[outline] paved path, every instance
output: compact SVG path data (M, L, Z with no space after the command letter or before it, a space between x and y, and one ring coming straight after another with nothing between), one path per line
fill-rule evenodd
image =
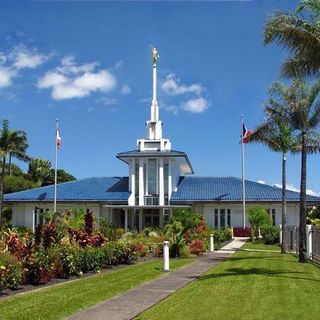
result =
M212 253L208 253L201 257L197 258L196 262L181 268L171 273L168 273L150 282L130 290L118 296L112 298L106 301L89 308L76 313L68 318L70 320L127 320L132 319L144 311L192 281L206 271L228 257L243 245L247 238L237 238L218 251Z

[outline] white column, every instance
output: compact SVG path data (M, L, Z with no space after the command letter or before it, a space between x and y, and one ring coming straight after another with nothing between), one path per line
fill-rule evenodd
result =
M140 206L144 205L144 160L145 159L141 158L139 160L139 204Z
M210 235L210 252L214 252L214 237L213 236L215 235L211 234Z
M169 241L164 241L163 244L163 250L164 266L164 271L168 271L167 272L170 270L169 265Z
M280 241L279 242L281 246L282 244L282 235L283 231L282 228L282 224L279 225L280 231Z
M168 165L168 199L170 202L172 191L172 163L171 165L172 160L170 159L169 158Z
M133 158L130 165L130 188L131 194L128 200L128 204L131 205L135 205L135 171L135 159Z
M128 209L123 210L125 211L125 227L124 228L126 232L128 229Z
M35 212L33 209L32 214L32 230L34 234L35 231Z
M307 255L307 259L308 259L312 260L312 226L310 225L306 225L306 239Z
M159 205L162 206L164 205L164 162L163 158L160 158L159 161Z

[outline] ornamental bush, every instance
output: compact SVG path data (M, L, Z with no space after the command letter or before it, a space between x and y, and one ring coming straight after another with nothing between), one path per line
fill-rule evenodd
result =
M237 237L250 237L251 233L251 229L247 227L243 228L245 227L235 227L233 228L234 234L234 236Z
M280 230L278 227L274 226L269 226L267 227L261 228L261 235L263 240L265 244L272 244L279 243L280 237Z
M21 264L16 257L11 254L8 252L2 252L0 255L0 291L6 288L13 289L17 289L21 281L22 275L22 271Z
M203 242L199 239L195 239L194 241L193 239L189 245L189 249L191 254L201 255L205 252L205 248Z

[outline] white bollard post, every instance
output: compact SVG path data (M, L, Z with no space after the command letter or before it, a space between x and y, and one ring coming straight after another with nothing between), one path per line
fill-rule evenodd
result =
M261 231L259 227L258 230L258 238L261 239L262 238L261 233Z
M164 269L162 269L166 272L169 272L170 268L169 267L169 241L164 241L163 244L163 251L164 265Z
M307 255L307 259L308 259L312 260L312 226L310 225L306 225L306 239Z
M282 224L279 225L280 231L280 245L282 245L282 232L283 232L282 228Z
M211 234L210 235L210 252L214 252L214 237L213 236L215 235Z
M234 230L232 226L231 229L231 237L233 241L235 239L234 234Z

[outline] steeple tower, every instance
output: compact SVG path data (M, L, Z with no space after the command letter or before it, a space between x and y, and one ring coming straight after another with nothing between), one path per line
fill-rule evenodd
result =
M162 139L162 121L159 120L159 108L157 100L157 61L159 57L159 56L158 52L156 48L153 48L152 51L153 76L153 91L151 107L151 113L150 120L146 122L147 126L147 139L150 140L157 140Z
M159 58L158 52L156 48L152 48L152 70L153 74L152 79L152 96L151 107L150 120L146 121L146 127L147 135L146 139L140 139L137 141L138 149L141 151L153 150L154 151L171 151L171 144L169 140L163 138L162 128L163 124L159 117L159 108L157 100L157 62Z

